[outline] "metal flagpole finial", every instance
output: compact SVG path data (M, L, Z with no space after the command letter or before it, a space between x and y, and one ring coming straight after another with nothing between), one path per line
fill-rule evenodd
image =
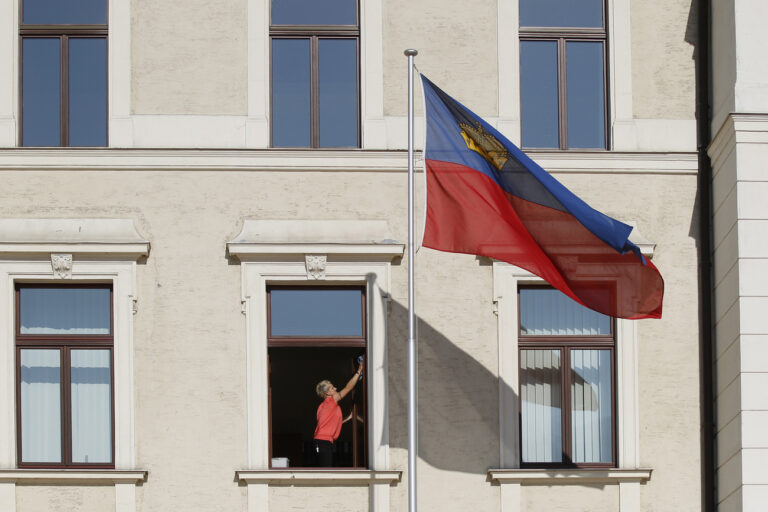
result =
M414 56L418 55L418 50L414 49L407 49L404 51L404 55L407 56Z

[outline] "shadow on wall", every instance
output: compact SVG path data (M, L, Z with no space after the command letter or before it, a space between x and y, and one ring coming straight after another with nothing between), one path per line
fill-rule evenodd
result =
M485 474L489 468L496 468L500 466L499 405L499 378L435 327L420 320L418 324L418 392L419 457L431 465L443 470ZM408 321L408 306L392 301L388 327L390 447L408 449L408 357L407 353ZM496 339L477 349L492 347L495 353Z

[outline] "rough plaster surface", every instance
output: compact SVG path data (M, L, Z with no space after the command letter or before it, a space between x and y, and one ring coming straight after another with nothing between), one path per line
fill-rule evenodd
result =
M498 80L496 23L497 17L497 6L495 1L483 0L452 5L449 9L442 0L427 0L416 2L405 0L392 0L383 3L384 115L407 116L407 61L402 52L407 48L418 48L419 54L415 60L417 68L453 96L481 116L496 116L498 109ZM417 113L421 111L422 105L420 100L416 102Z
M696 0L644 0L631 2L631 10L633 113L636 118L663 119L695 119L695 68L694 55L697 38L696 23Z
M21 485L16 487L16 506L17 512L99 512L115 509L115 491L113 486L29 486Z
M205 0L132 0L131 47L132 66L131 101L133 114L156 114L160 115L187 114L245 115L247 111L247 53L246 0L230 0L226 2L212 2Z
M521 486L521 505L520 510L531 512L619 512L619 497L618 486L588 485L590 486L560 486L556 487L536 486Z
M0 217L120 217L133 219L140 234L151 242L150 256L138 264L138 312L134 317L134 359L137 467L149 470L149 481L137 490L137 508L143 512L175 510L244 511L246 490L233 481L234 471L246 467L245 317L240 313L240 265L225 258L225 243L239 232L244 218L386 219L395 238L406 241L406 174L370 172L88 171L77 172L1 171ZM558 174L558 178L600 210L623 219L636 220L644 236L658 244L654 261L667 280L664 319L639 323L640 435L641 465L654 469L652 480L641 488L642 510L696 510L700 500L698 366L695 201L696 176ZM486 470L499 466L497 329L492 300L492 267L484 259L423 249L418 253L416 306L420 321L420 499L427 510L499 510L499 488L487 483ZM388 331L391 469L406 470L407 425L406 410L407 267L404 261L392 267L392 300ZM290 510L298 505L317 510L367 510L368 497L365 488L272 488L273 510ZM524 490L528 510L559 510L568 503L583 511L596 501L607 510L616 510L616 488L559 487ZM390 488L392 511L407 510L406 471L402 483ZM32 497L23 488L20 503L49 498L79 504L77 495L53 491Z

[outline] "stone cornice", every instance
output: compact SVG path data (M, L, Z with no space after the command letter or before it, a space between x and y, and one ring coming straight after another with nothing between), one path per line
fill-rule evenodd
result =
M240 149L127 149L101 148L0 148L0 170L82 171L99 170L122 171L243 171L248 172L291 171L296 172L315 171L338 172L407 172L407 152L403 150L382 150ZM529 151L530 156L544 168L553 173L681 174L696 174L698 165L696 153L660 153L592 151L537 151ZM421 151L416 153L418 172L423 168Z

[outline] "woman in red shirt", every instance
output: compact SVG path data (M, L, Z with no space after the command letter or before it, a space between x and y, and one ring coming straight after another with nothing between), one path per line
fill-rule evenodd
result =
M350 392L360 380L363 370L363 362L360 362L358 369L343 389L339 392L329 380L323 380L317 384L316 391L319 397L324 399L317 409L317 426L314 433L314 445L318 458L318 467L333 467L333 443L339 437L342 423L351 418L342 420L342 413L338 402Z

